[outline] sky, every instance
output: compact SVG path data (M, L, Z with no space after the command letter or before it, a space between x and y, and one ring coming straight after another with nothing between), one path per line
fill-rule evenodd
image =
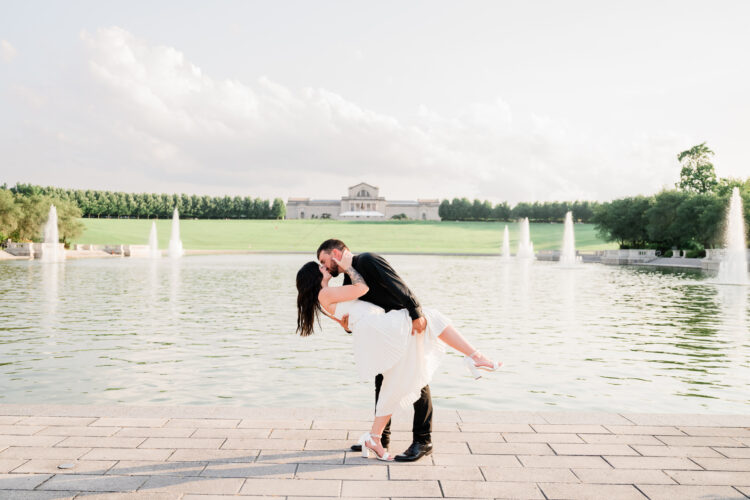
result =
M750 1L643 1L358 1L70 1L8 1L0 5L0 184L21 182L84 189L274 197L340 198L348 187L362 181L378 186L387 199L468 197L499 201L604 200L672 188L680 175L676 154L704 141L716 152L714 163L719 177L750 177L750 160L746 152L750 131Z

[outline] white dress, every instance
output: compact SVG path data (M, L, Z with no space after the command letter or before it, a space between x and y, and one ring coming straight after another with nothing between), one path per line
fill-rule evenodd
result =
M450 323L442 313L433 309L423 308L423 314L427 322L426 331L421 334L411 335L412 321L406 309L393 310L386 313L381 307L365 301L353 300L336 304L335 317L341 319L344 315L349 314L348 324L354 339L354 355L357 372L362 379L371 381L378 374L383 374L383 379L374 415L381 416L392 414L400 409L410 409L415 401L420 398L421 389L430 382L445 352L445 344L437 338Z

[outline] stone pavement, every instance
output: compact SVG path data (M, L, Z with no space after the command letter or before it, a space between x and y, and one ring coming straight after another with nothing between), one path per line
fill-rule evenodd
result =
M460 410L436 410L433 439L436 453L413 464L386 464L345 450L369 425L369 410L271 409L225 407L165 407L29 405L0 405L0 498L39 499L83 498L208 500L236 496L240 498L283 497L294 499L330 497L368 498L679 499L719 499L750 498L750 415L622 414L570 412L484 412ZM395 420L391 451L402 452L410 442L410 419L403 417ZM74 464L70 469L59 469L61 464Z

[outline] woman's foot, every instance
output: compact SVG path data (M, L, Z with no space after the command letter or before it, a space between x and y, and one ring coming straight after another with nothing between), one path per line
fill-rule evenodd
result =
M381 444L381 436L368 433L365 433L360 439L362 446L363 457L369 457L369 452L366 450L372 450L377 456L378 460L387 461L392 461L393 459Z
M495 371L501 367L502 363L493 361L486 357L477 350L470 355L465 357L465 363L467 368L476 380L482 377L480 370L489 371Z

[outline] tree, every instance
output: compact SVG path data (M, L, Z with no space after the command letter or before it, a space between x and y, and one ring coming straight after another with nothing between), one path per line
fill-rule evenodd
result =
M622 248L646 246L649 240L647 229L647 221L645 214L653 203L653 199L641 196L618 199L597 205L591 220L594 224L599 236L606 241L617 241Z
M273 219L284 219L286 214L286 208L284 203L281 198L275 198L271 210Z
M718 183L713 164L710 161L715 152L708 148L704 142L680 153L677 156L678 160L682 165L680 176L680 182L675 185L683 191L697 193L702 193L713 192L716 188Z
M13 194L9 190L2 188L4 189L0 189L0 242L8 238L16 229L20 212L15 202Z

